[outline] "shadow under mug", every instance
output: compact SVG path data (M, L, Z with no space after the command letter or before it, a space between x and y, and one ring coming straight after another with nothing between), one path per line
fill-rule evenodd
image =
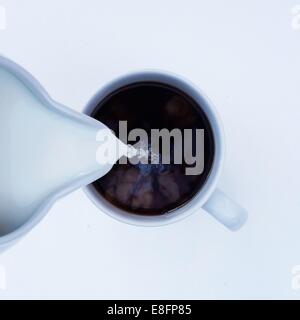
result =
M215 153L212 168L209 176L205 183L195 196L183 206L162 215L152 216L140 215L132 214L117 207L101 196L92 184L84 188L87 195L98 208L110 216L118 220L132 225L143 226L161 226L176 222L189 216L190 215L203 209L209 213L221 223L229 229L233 231L238 230L247 220L247 211L228 197L216 187L223 166L224 158L224 135L221 123L218 115L212 103L199 88L180 76L164 71L154 71L148 70L128 74L120 77L110 82L99 91L95 95L88 104L84 112L90 116L100 102L113 92L120 88L134 83L143 82L156 82L169 85L179 89L184 92L194 100L202 109L209 121L213 132L215 145Z

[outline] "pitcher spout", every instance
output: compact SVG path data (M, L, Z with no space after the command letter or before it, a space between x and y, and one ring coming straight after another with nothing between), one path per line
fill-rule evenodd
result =
M63 106L52 100L36 81L23 69L7 59L0 57L0 139L1 155L0 178L0 238L21 227L27 221L42 211L48 209L56 199L76 189L95 181L107 173L126 149L122 144L105 125L85 115L81 114ZM109 150L109 157L102 159L101 155L105 155L110 145L120 146Z

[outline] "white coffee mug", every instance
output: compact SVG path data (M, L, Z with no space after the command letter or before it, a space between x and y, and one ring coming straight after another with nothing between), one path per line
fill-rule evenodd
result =
M98 208L110 216L118 220L132 225L143 226L161 226L176 222L186 217L203 209L209 213L225 226L233 231L237 230L244 224L247 219L247 211L228 197L216 187L223 166L224 158L224 136L222 126L218 115L212 103L199 88L180 76L164 71L142 71L129 74L121 77L109 83L98 92L96 94L86 106L85 113L90 116L98 104L110 94L121 87L131 84L141 82L156 82L169 85L179 89L184 92L194 100L202 109L206 115L213 131L215 146L215 151L213 165L209 176L205 183L195 196L186 204L163 215L153 216L138 215L129 213L115 206L108 201L97 192L93 185L89 185L84 188L87 195Z

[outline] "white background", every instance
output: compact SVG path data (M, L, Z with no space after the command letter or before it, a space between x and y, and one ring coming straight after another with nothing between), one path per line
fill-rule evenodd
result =
M35 76L55 99L81 112L93 93L110 80L129 71L150 68L166 69L185 76L203 89L214 102L223 120L227 141L227 160L219 187L249 210L248 224L238 233L231 233L202 211L177 224L159 228L142 228L129 226L115 221L98 210L80 190L58 202L43 221L22 241L0 256L0 265L6 269L6 290L0 290L0 299L21 298L186 299L300 298L300 291L292 290L292 266L300 264L300 57L300 30L293 30L291 10L300 0L206 0L183 1L171 0L134 1L58 0L0 0L6 9L7 30L0 30L0 53L19 63Z

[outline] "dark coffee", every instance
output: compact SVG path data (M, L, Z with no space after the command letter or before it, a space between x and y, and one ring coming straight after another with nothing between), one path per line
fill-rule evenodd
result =
M142 128L148 132L152 129L161 129L165 128L171 130L175 128L184 129L192 129L194 133L198 129L204 129L204 171L199 175L186 175L185 169L190 166L183 161L183 164L174 164L173 157L170 164L122 164L118 162L108 174L92 184L100 195L117 207L132 213L142 215L162 215L183 205L193 198L206 182L212 167L214 156L214 142L213 133L209 121L199 105L190 97L179 89L161 83L151 82L140 82L123 87L110 94L97 106L91 116L105 124L119 136L119 121L128 120L128 131L137 128ZM171 156L175 145L171 142Z

